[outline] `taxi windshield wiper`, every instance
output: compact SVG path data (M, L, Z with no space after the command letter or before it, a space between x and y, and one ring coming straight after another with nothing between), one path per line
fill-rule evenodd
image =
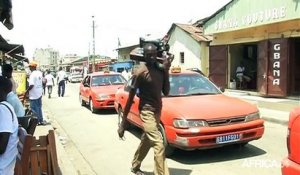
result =
M119 82L115 82L117 83L112 83L112 85L120 85L125 83Z
M203 93L199 92L201 93L196 93L186 94L190 96L197 95L209 95L218 94L213 92L206 93L208 92L204 93Z
M163 94L163 97L179 97L186 96L186 94L179 94L181 95L177 94L173 94L175 95L171 95L165 96Z

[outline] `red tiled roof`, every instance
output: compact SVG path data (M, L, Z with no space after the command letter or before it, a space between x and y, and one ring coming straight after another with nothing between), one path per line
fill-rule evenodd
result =
M203 32L203 28L194 26L190 24L181 24L175 23L177 24L172 24L180 28L186 32L193 38L197 41L200 42L202 41L207 42L212 40L212 36L208 35L204 35ZM173 29L173 26L172 27Z

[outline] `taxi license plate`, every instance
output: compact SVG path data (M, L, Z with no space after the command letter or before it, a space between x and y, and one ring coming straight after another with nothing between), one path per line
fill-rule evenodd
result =
M216 143L218 144L225 143L234 142L240 140L240 134L229 134L231 135L226 135L217 137L216 139Z

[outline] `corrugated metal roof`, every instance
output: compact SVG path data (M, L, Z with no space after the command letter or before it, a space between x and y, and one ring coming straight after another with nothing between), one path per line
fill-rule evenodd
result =
M117 48L116 51L124 49L135 48L135 47L139 47L139 44L135 44L133 45L125 46Z
M203 24L201 25L205 25L205 23L214 17L222 11L225 10L227 5L234 1L235 0L230 0L230 1L218 10L210 16L204 19Z
M175 23L175 25L174 23L168 33L170 36L170 33L175 27L176 26L180 28L186 32L193 38L197 41L200 42L208 42L212 40L212 36L208 35L204 35L203 32L203 28L201 27L197 27L193 25L189 24L181 24Z

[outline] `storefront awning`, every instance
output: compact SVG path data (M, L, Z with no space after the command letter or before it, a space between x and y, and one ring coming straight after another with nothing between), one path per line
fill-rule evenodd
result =
M5 54L19 54L24 55L24 49L23 45L17 44L9 44L0 34L0 51L1 51Z
M24 49L23 45L14 44L10 44L2 42L0 42L0 51L4 52L4 54L22 54L23 56L24 52Z
M3 54L5 56L13 60L15 61L13 62L19 62L24 61L28 62L28 58L24 57L24 49L23 45L15 44L11 44L7 43L7 42L0 34L0 50Z
M26 57L22 55L9 53L10 54L6 54L6 56L8 56L14 59L15 60L17 61L15 62L20 62L24 61L28 63L29 63L29 59Z

